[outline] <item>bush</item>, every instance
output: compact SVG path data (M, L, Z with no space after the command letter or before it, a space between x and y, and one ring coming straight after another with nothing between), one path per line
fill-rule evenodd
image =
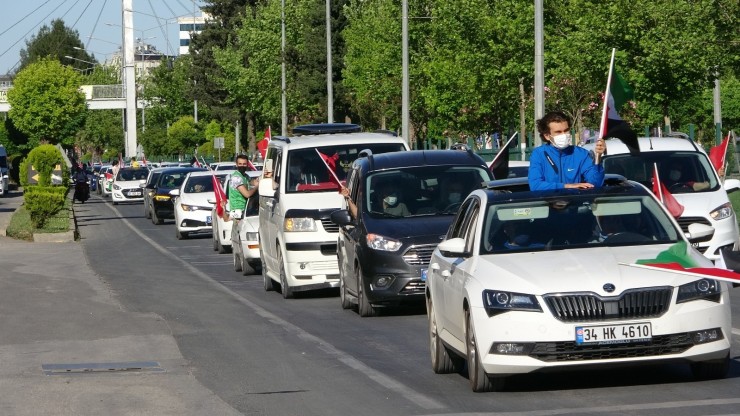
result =
M67 188L59 186L28 186L24 193L24 205L30 216L34 228L42 228L48 218L60 211L64 206L66 196Z
M19 178L23 187L29 186L27 174L30 165L38 172L38 186L50 186L52 174L57 165L62 166L63 184L68 186L69 176L67 170L64 166L64 161L62 155L55 146L49 144L45 144L37 147L32 150L21 164Z

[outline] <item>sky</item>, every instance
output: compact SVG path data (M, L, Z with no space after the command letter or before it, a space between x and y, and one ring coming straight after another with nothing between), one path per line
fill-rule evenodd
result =
M51 26L53 19L62 19L67 27L76 30L87 51L102 63L119 49L122 42L122 0L3 0L2 9L3 17L0 21L0 74L10 73L19 63L21 49L26 49L26 42L39 32L43 25ZM199 6L203 5L203 0L133 0L134 36L155 47L159 51L168 55L177 55L179 48L179 28L175 18L185 16L200 15Z

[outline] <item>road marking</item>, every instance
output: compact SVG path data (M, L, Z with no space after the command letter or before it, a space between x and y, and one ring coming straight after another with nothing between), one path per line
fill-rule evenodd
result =
M340 350L322 338L318 337L283 319L238 294L219 282L213 279L153 240L131 224L115 207L108 205L125 224L155 249L167 257L182 264L186 269L212 286L230 296L273 324L281 327L285 330L294 334L302 340L315 343L318 348L347 366L362 373L382 387L397 393L424 409L435 410L447 408L444 404L409 387L387 375L370 367L351 355Z
M636 404L632 405L579 408L569 408L540 410L517 412L496 412L496 416L549 416L579 414L598 414L602 413L619 414L643 410L664 409L705 406L718 406L736 404L740 404L740 398L734 398L730 399L715 399L684 401L653 403ZM480 413L476 412L471 412L467 413L434 414L434 416L480 416L491 415L491 412Z

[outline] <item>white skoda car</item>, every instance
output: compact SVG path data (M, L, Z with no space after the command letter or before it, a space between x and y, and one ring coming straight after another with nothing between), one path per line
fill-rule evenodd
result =
M437 374L461 371L466 360L469 379L474 392L503 389L507 375L588 366L607 366L653 362L688 363L697 379L724 378L729 370L729 356L732 334L729 284L697 272L668 270L664 267L691 268L712 268L713 263L690 245L712 233L712 227L702 224L688 224L686 233L643 185L614 176L608 177L603 188L530 192L525 178L491 182L487 189L473 191L462 205L445 238L432 255L428 268L427 301L432 368Z

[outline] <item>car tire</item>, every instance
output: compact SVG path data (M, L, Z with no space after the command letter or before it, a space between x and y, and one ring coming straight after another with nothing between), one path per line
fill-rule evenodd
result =
M504 378L494 378L488 375L485 371L480 360L480 355L474 330L471 322L470 311L465 311L465 331L467 358L468 378L473 392L488 392L502 390Z
M240 254L239 255L240 259L241 258L242 271L242 275L245 276L251 275L255 274L256 271L254 267Z
M263 278L264 287L265 291L274 291L275 289L275 282L269 277L267 273L267 269L263 258L260 256L262 267L261 265L261 270Z
M152 223L156 225L160 225L164 223L164 220L160 218L157 214L155 209L152 209L151 213Z
M278 263L281 289L281 293L284 299L292 299L294 296L293 292L289 285L287 281L287 276L282 256L281 251L278 251Z
M144 215L146 219L151 219L151 212L147 205L145 203L144 208Z
M431 359L433 371L438 374L446 374L458 372L462 367L463 362L462 358L447 348L442 342L438 334L435 315L432 303L431 298L427 298L427 312L429 324L429 335Z
M221 242L219 237L217 235L217 252L220 254L225 254L231 251L233 250L228 250Z
M340 302L342 309L350 309L352 306L352 304L347 293L346 285L344 277L340 270L340 277L339 275L340 285L339 291L340 293ZM341 269L341 264L340 267Z
M236 254L238 253L233 253L232 257L233 261L233 263L234 271L238 272L242 271L243 267L242 261L240 257Z
M112 201L113 205L118 205L118 202L116 201Z
M377 310L368 300L365 294L364 280L360 266L358 265L355 271L357 280L358 290L358 314L362 317L373 317L377 315Z
M186 232L181 232L177 229L177 225L175 228L175 234L177 239L179 240L183 240L188 238L188 233Z
M213 250L219 252L220 254L219 247L220 239L218 231L217 226L216 227L217 222L214 222L214 224L212 232L212 246Z
M722 379L726 377L729 371L730 363L729 352L728 355L724 358L717 360L706 361L693 363L690 364L691 370L695 379L700 380L707 380Z

